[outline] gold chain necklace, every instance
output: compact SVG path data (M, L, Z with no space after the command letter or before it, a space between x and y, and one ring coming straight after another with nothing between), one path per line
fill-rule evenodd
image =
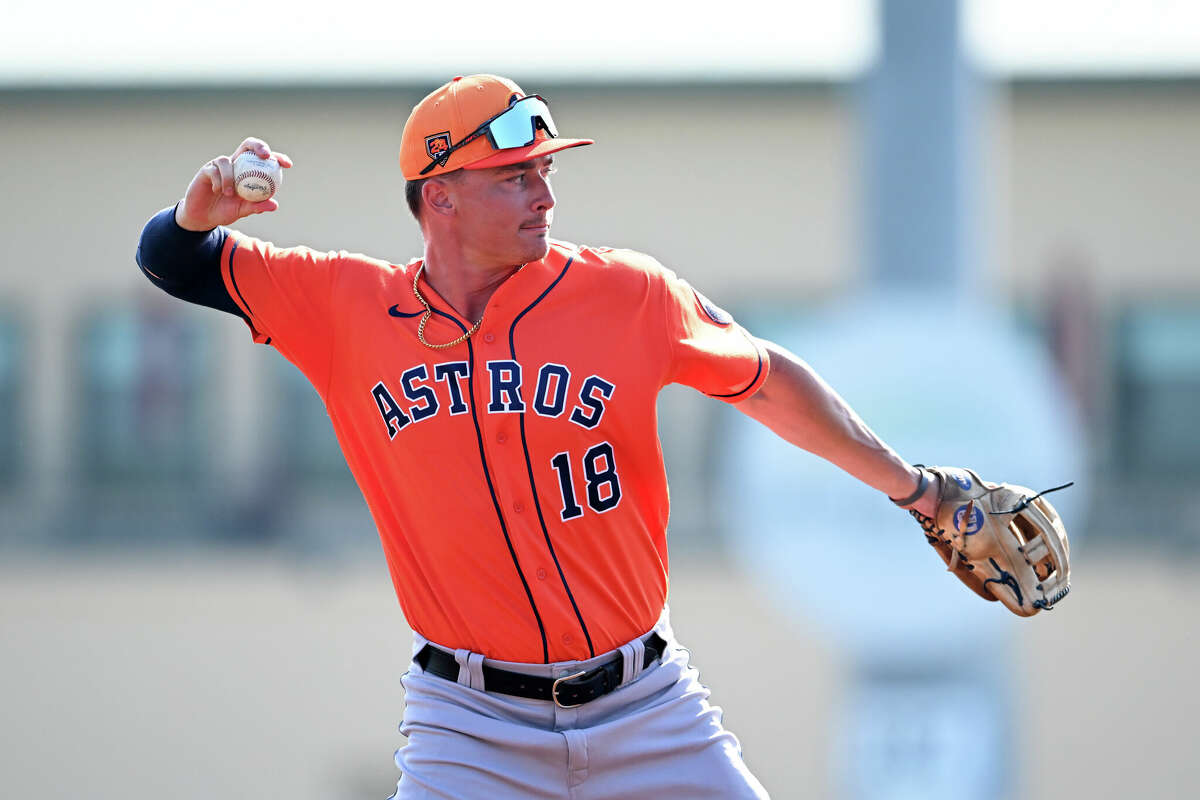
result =
M423 262L415 273L413 284L413 291L417 300L424 306L425 310L419 322L418 329L418 339L422 344L431 349L439 350L449 348L460 344L470 338L480 327L482 317L464 334L450 342L442 344L434 344L427 341L424 336L424 331L426 324L433 312L430 305L421 294L418 288L418 280L425 266Z

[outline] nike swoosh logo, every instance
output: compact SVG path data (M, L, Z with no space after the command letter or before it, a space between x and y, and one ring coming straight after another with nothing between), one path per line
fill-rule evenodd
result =
M419 316L424 312L407 313L399 310L399 305L397 304L389 308L388 311L389 315L400 318L409 318Z

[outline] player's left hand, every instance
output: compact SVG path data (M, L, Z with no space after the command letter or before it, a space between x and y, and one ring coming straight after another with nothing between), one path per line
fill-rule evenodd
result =
M999 600L1016 615L1029 616L1051 608L1069 592L1069 544L1063 522L1051 504L1040 494L1020 485L985 482L972 470L946 467L921 467L938 481L935 509L929 516L911 508L909 513L923 526L927 539L955 575L985 600Z

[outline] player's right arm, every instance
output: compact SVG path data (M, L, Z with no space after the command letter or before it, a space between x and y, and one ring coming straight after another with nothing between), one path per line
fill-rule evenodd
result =
M272 346L302 371L323 395L331 374L334 331L337 324L335 285L349 254L317 251L306 247L280 247L225 227L251 214L277 210L279 204L273 199L257 203L245 201L234 191L233 162L242 152L253 152L260 157L274 156L282 166L291 167L291 158L271 150L264 141L248 137L231 155L214 158L198 170L178 204L159 213L146 225L139 243L137 262L149 279L169 294L239 316L246 323L255 342Z
M234 191L233 162L242 152L251 151L264 158L274 155L285 168L293 165L288 155L272 151L264 140L251 137L244 140L231 156L218 156L201 167L190 182L182 199L172 208L163 209L147 223L139 240L135 260L148 279L165 292L186 301L214 308L244 318L244 314L228 293L221 276L219 266L220 255L228 232L223 227L247 216L277 210L280 204L273 198L257 204L244 200Z

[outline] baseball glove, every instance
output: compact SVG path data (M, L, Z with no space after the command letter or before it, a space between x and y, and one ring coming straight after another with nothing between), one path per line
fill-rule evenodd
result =
M1069 546L1064 524L1053 506L1041 494L1016 484L984 482L974 471L958 468L916 466L940 481L935 517L928 517L911 508L908 512L920 523L930 543L955 575L985 600L1000 601L1018 616L1030 616L1052 607L1069 593Z

